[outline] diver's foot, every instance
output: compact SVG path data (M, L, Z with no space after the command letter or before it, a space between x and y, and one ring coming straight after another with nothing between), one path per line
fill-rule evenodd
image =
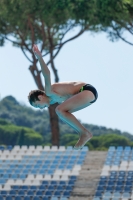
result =
M78 150L83 148L83 146L94 136L88 131L85 132L81 134L79 139L75 146L74 147L75 150Z

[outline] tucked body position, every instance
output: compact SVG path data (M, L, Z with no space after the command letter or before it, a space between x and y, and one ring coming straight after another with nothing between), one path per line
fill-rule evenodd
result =
M97 100L98 96L97 90L91 85L87 83L81 81L65 82L60 82L52 84L51 83L50 72L42 57L41 53L36 45L33 46L33 51L36 56L38 59L41 66L42 73L44 77L45 81L45 89L44 91L40 90L32 90L29 94L28 98L29 102L33 107L42 109L56 103L60 104L56 107L55 111L59 118L73 128L78 134L79 132L79 139L77 143L75 144L74 149L82 149L83 146L91 139L93 135L82 125L72 113L73 113L82 109L88 106L89 106Z

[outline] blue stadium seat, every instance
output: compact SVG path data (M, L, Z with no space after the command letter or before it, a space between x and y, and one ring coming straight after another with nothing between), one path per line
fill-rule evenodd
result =
M66 197L61 197L60 200L68 200L68 198Z
M19 177L19 179L23 179L21 180L26 179L27 175L25 174L20 174Z
M51 163L51 160L46 160L45 159L44 164L48 164L47 165Z
M27 191L27 195L29 196L33 196L34 190L30 189Z
M115 151L108 151L107 154L107 156L109 156L113 157L115 155Z
M50 175L53 175L55 171L54 169L50 169L46 172Z
M118 176L117 179L119 181L124 181L125 180L125 176Z
M106 191L113 191L114 190L114 186L107 186L105 190Z
M8 174L12 174L13 172L13 170L9 169L7 169L5 173Z
M126 174L126 172L124 171L120 171L119 170L118 175L125 176Z
M106 176L100 176L100 181L107 181L108 179L108 177Z
M59 181L59 185L66 186L68 183L65 181Z
M4 169L0 169L0 174L4 174L5 169L4 171Z
M68 183L68 185L74 186L75 182L75 180L69 180Z
M45 194L46 197L51 197L51 191L46 191Z
M111 166L112 165L112 161L105 161L104 165L108 165Z
M78 160L77 159L76 164L81 165L84 163L84 160Z
M58 169L64 169L65 168L65 164L60 164L58 167Z
M68 164L66 167L66 169L70 169L70 171L73 167L73 164Z
M3 150L6 148L4 146L0 146L0 150L4 151Z
M45 190L47 187L47 185L41 185L37 188L40 189Z
M117 191L118 192L114 192L113 195L116 199L117 196L117 199L120 199L122 195L122 193Z
M133 182L129 181L126 181L125 184L125 186L132 186L133 184Z
M0 200L4 200L4 197L2 196L0 196Z
M0 185L4 185L6 183L7 179L0 179Z
M15 196L14 199L15 200L22 200L22 197L18 195L19 196Z
M94 197L102 197L102 191L96 191L96 194L95 192Z
M29 186L24 185L20 187L22 188L20 189L27 190L28 190Z
M70 176L70 180L77 180L77 176L76 176L72 175L74 176Z
M5 148L10 151L13 149L13 146L11 145L9 145Z
M102 186L106 186L107 182L103 181L99 181L98 185L104 187Z
M112 166L113 165L119 166L120 165L120 161L116 160L117 161L112 162Z
M65 189L67 191L72 191L73 189L73 187L69 185L67 185Z
M24 168L24 166L23 165L19 165L18 164L17 169L19 169L19 170ZM25 167L26 169L26 166Z
M116 171L112 171L111 170L110 175L117 175L119 173Z
M131 192L132 190L132 186L124 186L123 191L126 192Z
M30 200L30 196L26 196L25 195L24 200Z
M7 191L3 190L1 192L0 190L1 195L3 195L5 196L9 193Z
M49 185L47 189L49 190L53 190L54 192L55 186L53 185Z
M41 165L42 165L43 161L44 160L37 160L36 164Z
M49 185L49 181L44 180L43 182L42 180L42 185Z
M11 160L6 160L5 159L4 164L10 165L11 164Z
M104 187L102 186L97 185L99 186L96 188L96 191L104 191Z
M58 197L51 197L51 200L58 200Z
M67 146L66 149L66 151L72 151L73 149L73 147L71 146Z
M17 174L21 174L21 170L19 169L14 169L14 172L12 173ZM11 171L13 170L11 169L10 169Z
M131 151L131 147L130 146L126 146L124 150L127 151Z
M52 170L54 170L58 167L55 165L51 165L49 169Z
M33 166L33 169L37 169L41 167L40 166L36 164Z
M108 176L108 181L110 181L114 179L115 177L115 180L118 174L116 173L111 173L109 177Z
M116 150L117 151L123 151L124 147L123 149L123 146L118 146Z
M69 198L71 194L70 192L64 191L62 195L62 196L67 197Z
M116 151L115 146L110 146L108 150L109 151L115 151L115 149Z
M124 179L127 181L131 181L132 183L133 179L133 176L129 175Z
M53 180L49 183L52 185L53 185L57 186L59 183L59 181L55 181Z
M10 167L10 169L15 169L16 168L16 164L11 164Z
M40 200L40 197L39 196L35 196L34 195L33 200Z
M122 192L123 190L123 186L116 185L114 189L114 191L117 191Z
M57 190L62 190L63 191L64 190L64 186L62 185L58 185L56 189Z
M37 174L38 170L36 169L31 169L31 174ZM43 169L43 171L44 171L44 170Z
M124 161L129 161L129 156L125 156L121 159Z
M109 176L108 181L115 181L117 176L116 174Z
M4 175L0 178L5 179L9 179L10 175L8 174L2 174Z
M118 186L120 186L124 185L124 182L120 181L116 181L116 183L114 183Z
M16 190L13 190L9 191L9 194L12 195L16 195L17 193L17 191Z
M24 169L22 173L25 174L29 174L30 170L31 169Z
M63 191L55 191L54 194L54 196L59 197L61 196L62 192Z
M16 185L15 185L11 187L13 188L11 189L18 190L19 190L20 186Z
M17 179L18 178L18 174L11 174L10 178L13 179Z
M12 200L13 199L12 196L7 196L6 195L5 200Z
M127 174L133 176L133 171L128 171Z
M43 192L44 191L40 190L36 192L36 196L41 196L39 197L43 196Z
M129 192L125 192L122 194L122 198L125 199L133 199L131 197L131 193Z
M19 190L18 193L18 195L25 196L25 191L23 190Z
M58 162L62 157L61 155L56 155L55 158Z
M42 200L49 200L49 197L44 196L43 195Z
M100 200L102 198L98 197L93 197L93 200ZM108 198L108 200L109 200L109 199Z
M103 199L102 197L103 200L107 198L110 199L112 196L112 192L110 191L106 191L103 195Z

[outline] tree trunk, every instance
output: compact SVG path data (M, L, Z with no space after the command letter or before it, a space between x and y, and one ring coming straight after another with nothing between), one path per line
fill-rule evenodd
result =
M55 111L55 109L58 104L57 102L56 104L50 105L49 109L50 123L51 129L51 133L52 145L59 146L59 122L58 117ZM40 74L40 70L39 72L36 65L33 65L29 67L29 69L31 73L38 88L38 89L43 90L44 90L44 89L41 79Z

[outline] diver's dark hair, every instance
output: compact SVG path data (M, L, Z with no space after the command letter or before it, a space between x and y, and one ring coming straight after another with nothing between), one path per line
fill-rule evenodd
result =
M40 101L38 97L38 95L42 95L45 94L44 91L40 90L34 90L30 92L28 98L30 104L32 105L32 103L36 101Z

